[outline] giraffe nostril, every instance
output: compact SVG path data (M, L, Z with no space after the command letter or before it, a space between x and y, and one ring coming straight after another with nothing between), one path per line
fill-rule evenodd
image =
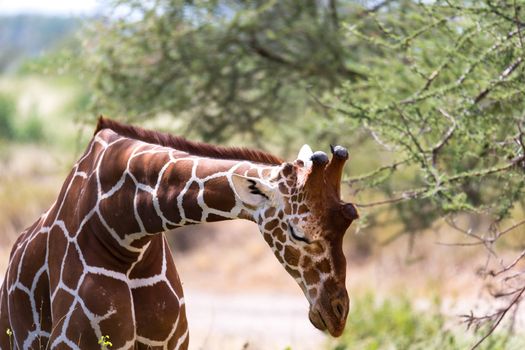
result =
M340 299L336 299L332 301L332 305L333 311L335 315L338 319L342 319L345 315L345 308L342 301Z

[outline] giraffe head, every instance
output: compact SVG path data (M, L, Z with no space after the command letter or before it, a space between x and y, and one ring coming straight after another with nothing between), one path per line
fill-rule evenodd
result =
M294 163L285 163L275 169L269 177L258 178L239 175L234 175L232 181L238 198L254 210L254 215L265 240L269 244L278 260L299 285L310 303L309 319L316 328L327 331L334 336L339 336L343 332L349 308L349 300L345 285L346 263L342 248L343 235L353 220L359 218L354 205L342 201L340 195L340 185L343 167L348 157L348 151L341 146L331 147L332 153L331 161L324 152L314 152L305 144Z

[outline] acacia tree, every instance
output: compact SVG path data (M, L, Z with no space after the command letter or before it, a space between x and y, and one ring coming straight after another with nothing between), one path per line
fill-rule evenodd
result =
M490 322L489 334L510 310L516 310L525 292L525 279L519 267L525 255L523 248L523 212L524 208L525 160L524 127L525 117L525 64L523 1L449 1L427 2L400 1L390 4L389 9L345 25L345 39L349 46L365 43L373 55L359 57L358 67L368 78L362 82L347 82L326 101L320 101L327 109L342 116L354 129L363 128L381 147L391 160L368 174L349 180L354 185L361 184L368 188L382 189L387 196L378 202L365 205L392 204L408 226L427 225L441 216L452 227L469 237L459 245L484 245L495 264L486 265L485 274L499 279L501 287L492 294L509 299L507 306L489 315L467 315L469 326ZM498 244L511 234L515 235L505 243L513 243L519 253L515 259L506 262L497 258ZM468 213L488 219L489 223L477 229L457 224L458 213Z
M319 94L338 85L343 81L361 80L362 74L353 70L347 58L352 56L351 48L341 46L339 13L334 0L324 5L318 1L198 1L166 0L162 1L121 1L116 3L115 11L108 20L95 26L90 34L96 44L88 66L94 68L96 95L96 109L108 110L115 114L136 115L140 120L161 113L168 113L178 118L187 128L185 132L193 131L206 140L222 141L233 134L245 133L256 139L268 120L284 124L291 123L293 115L301 114L311 103L307 98L306 87Z
M264 132L275 136L276 125L282 129L276 143L290 144L290 130L326 141L345 138L345 142L376 151L370 172L347 179L360 201L373 197L377 201L359 204L370 223L375 223L377 211L387 204L404 224L403 232L413 233L430 226L440 218L469 238L463 245L483 245L499 264L487 266L484 273L504 281L496 295L509 298L508 306L492 314L466 318L470 324L490 323L488 335L511 310L516 310L525 291L525 281L519 269L525 256L523 241L523 201L525 154L524 46L525 28L523 0L349 1L233 1L194 1L168 0L151 2L123 0L116 3L115 14L96 26L90 37L96 39L88 60L96 91L95 109L145 118L168 113L176 121L206 140L221 141L239 133L256 137ZM514 261L504 262L497 259L498 242L514 243L518 253ZM456 217L464 213L490 221L477 231L459 224Z

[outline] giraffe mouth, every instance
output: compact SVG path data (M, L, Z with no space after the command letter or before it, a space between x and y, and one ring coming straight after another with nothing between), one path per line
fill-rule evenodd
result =
M328 327L320 312L316 310L311 309L309 313L309 319L312 324L318 329L322 331L327 331Z
M321 331L327 331L330 335L334 337L338 337L342 334L344 329L344 325L341 327L333 323L329 318L323 317L323 313L319 310L311 308L309 312L309 320L315 327Z

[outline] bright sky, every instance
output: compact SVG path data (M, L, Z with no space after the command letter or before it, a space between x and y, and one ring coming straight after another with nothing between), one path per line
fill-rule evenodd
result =
M50 14L69 15L73 14L77 15L84 14L93 14L100 5L101 0L0 0L0 14L12 14L27 13Z

